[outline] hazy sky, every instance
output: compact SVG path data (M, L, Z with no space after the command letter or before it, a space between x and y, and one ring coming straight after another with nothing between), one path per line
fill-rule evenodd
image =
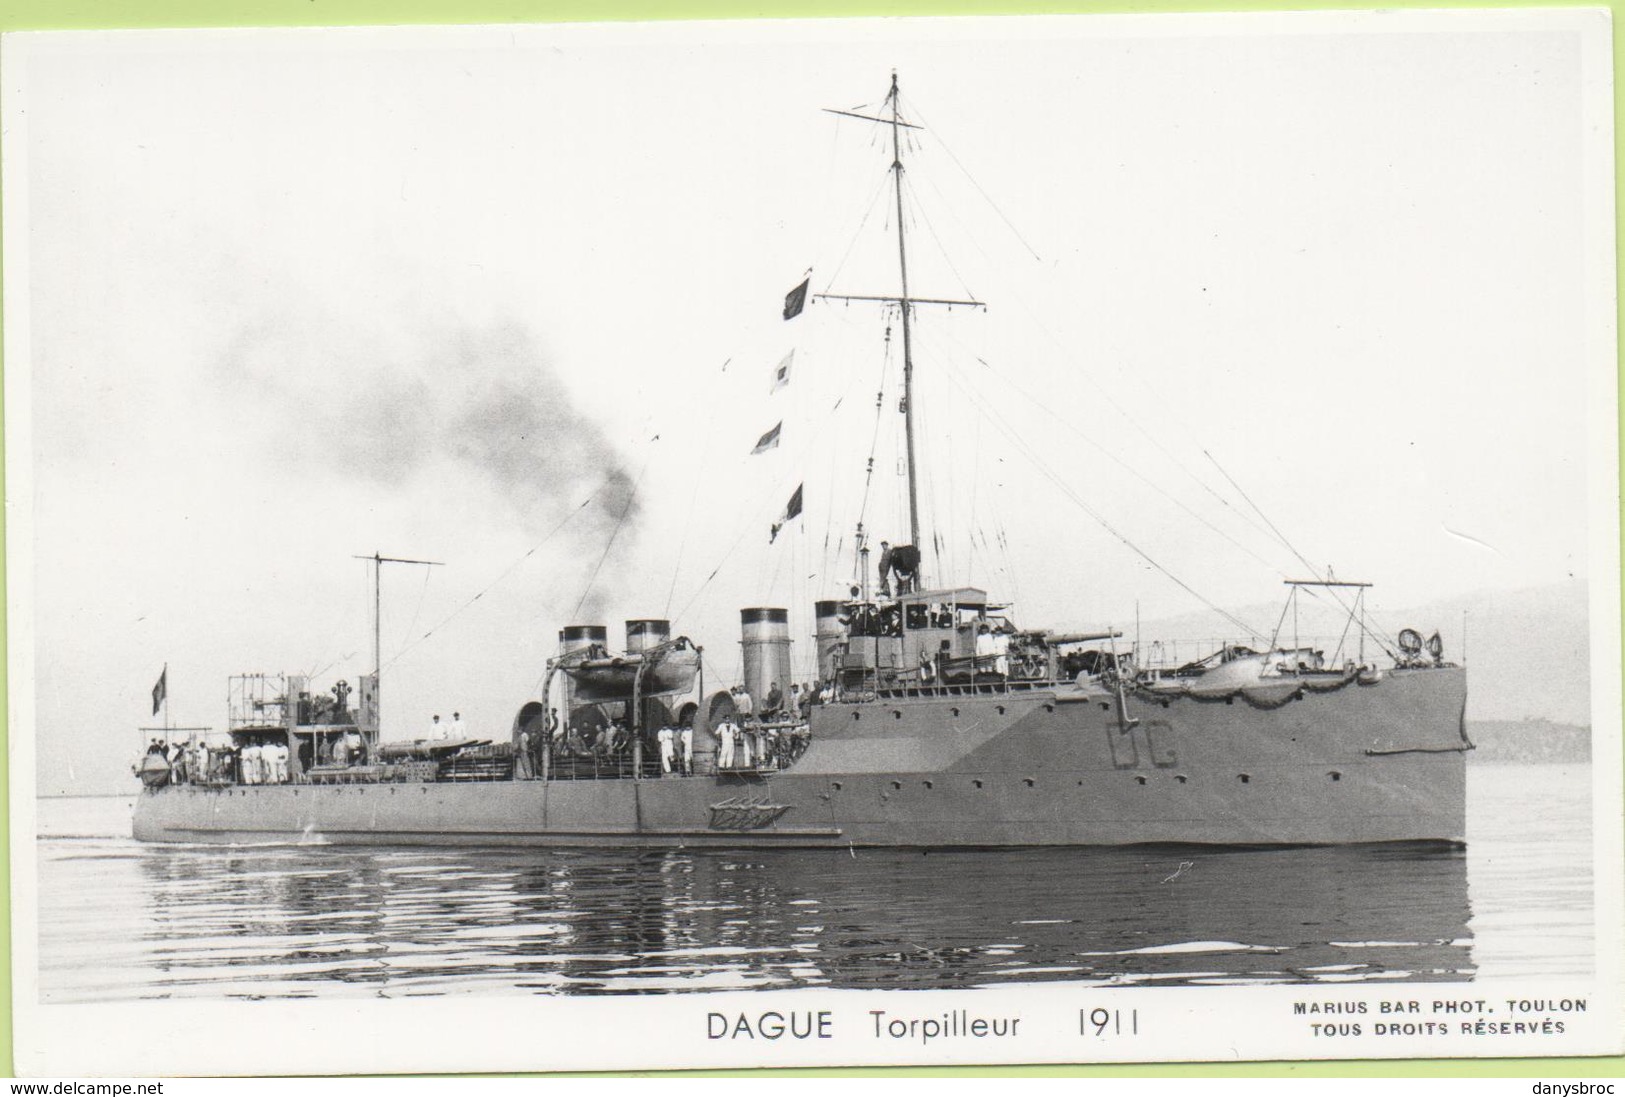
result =
M8 458L32 457L32 585L42 788L120 785L166 661L175 723L223 726L226 675L255 669L357 679L370 663L368 552L442 560L445 568L385 570L385 738L408 737L458 708L478 732L500 735L539 681L562 624L663 615L707 646L712 681L735 679L740 606L789 605L803 658L812 602L850 583L852 531L861 514L876 541L907 539L901 477L900 330L879 306L818 304L786 324L781 299L811 266L815 292L895 293L889 132L818 109L877 110L896 68L908 116L926 126L905 152L913 292L987 301L988 311L921 309L915 353L931 578L988 586L1032 626L1155 620L1202 608L1266 602L1305 567L1267 529L1259 510L1317 567L1376 582L1377 605L1407 606L1476 590L1515 590L1595 572L1588 554L1588 414L1612 425L1611 388L1598 381L1596 248L1594 151L1579 36L1502 13L1463 24L1385 16L1350 22L1246 16L1193 25L1116 19L23 36L7 57L8 371L30 383L9 396ZM769 546L768 526L803 481L806 512ZM772 368L793 348L792 384L770 394ZM751 443L782 420L781 447L751 458Z

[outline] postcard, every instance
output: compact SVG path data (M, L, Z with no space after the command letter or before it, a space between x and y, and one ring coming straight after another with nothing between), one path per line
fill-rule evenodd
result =
M438 1073L686 1068L1590 1056L1622 1052L1620 601L1611 24L1602 9L1503 10L14 33L2 40L9 706L17 1070L37 1076Z

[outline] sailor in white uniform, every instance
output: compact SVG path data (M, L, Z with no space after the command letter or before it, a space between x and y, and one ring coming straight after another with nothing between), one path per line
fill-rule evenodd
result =
M673 772L674 749L674 732L670 726L662 726L657 733L657 739L663 776L668 776Z
M429 741L444 742L448 737L448 729L446 725L442 724L439 714L435 714L427 737Z
M528 730L522 730L519 737L517 756L517 777L522 780L534 779L534 764L531 751L531 741Z
M722 769L728 769L733 767L736 729L731 719L726 718L717 726L717 733L719 738L718 767Z
M450 725L449 732L451 740L460 740L466 737L466 726L462 720L459 712L454 712L453 719Z
M691 725L685 725L681 730L680 737L682 752L682 772L686 775L693 775L693 730Z

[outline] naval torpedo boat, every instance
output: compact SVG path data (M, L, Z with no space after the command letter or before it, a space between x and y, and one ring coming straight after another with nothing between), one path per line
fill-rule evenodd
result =
M982 304L910 296L904 223L903 131L919 128L902 118L895 74L883 108L871 115L839 110L889 131L896 214L899 291L891 295L810 294L805 281L785 298L786 320L817 298L884 304L900 317L909 542L882 553L880 590L871 591L868 538L860 522L854 546L858 583L814 607L817 687L790 702L770 694L792 680L789 612L776 605L741 609L742 690L706 690L704 649L660 618L627 621L624 648L612 651L604 624L565 626L539 695L518 707L508 739L381 742L377 602L373 664L352 710L345 682L321 693L303 676L239 675L229 683L229 745L157 743L136 770L145 787L134 812L133 833L140 841L245 842L314 837L331 843L615 847L986 847L1163 843L1278 845L1464 840L1466 669L1445 659L1441 639L1406 628L1392 644L1368 629L1362 584L1317 577L1287 580L1289 604L1310 590L1345 608L1359 647L1346 658L1274 636L1258 647L1225 642L1194 661L1156 666L1114 629L1067 633L1019 627L983 588L927 584L919 510L912 335L919 306ZM779 524L795 521L803 506L797 486ZM374 554L374 583L389 558ZM1368 635L1384 657L1365 657Z

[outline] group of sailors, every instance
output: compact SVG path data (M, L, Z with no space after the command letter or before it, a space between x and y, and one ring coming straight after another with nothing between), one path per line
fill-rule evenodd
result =
M788 767L809 744L808 722L812 706L824 699L824 690L792 682L788 694L774 681L760 702L742 685L728 691L732 712L713 727L717 747L716 762L719 769L772 769ZM549 736L522 729L517 739L514 772L518 779L534 779L543 773L541 753L551 742L551 759L566 763L591 763L596 773L604 767L626 773L632 762L634 733L625 718L617 716L598 723L589 719L566 721ZM660 776L691 776L696 773L694 727L668 716L644 741L643 764L647 773L657 768Z
M579 728L573 722L569 727L559 729L554 735L555 753L565 758L588 759L607 761L618 757L626 752L631 740L630 732L624 720L617 718L604 723L595 730L591 727Z
M237 752L242 784L251 785L284 784L290 781L289 750L285 743L270 741L262 743L250 743Z
M1002 627L996 629L984 620L979 624L975 644L975 652L979 666L984 665L984 660L992 659L994 673L1003 676L1009 676L1010 629Z
M454 712L452 720L449 724L443 723L440 714L434 714L426 738L429 742L440 742L457 741L467 738L467 730L459 712Z
M240 747L210 748L202 737L171 744L155 739L150 742L146 755L163 759L170 767L169 782L179 784L223 784L237 782L248 785L284 784L291 780L290 752L286 744L278 741L251 742Z
M788 696L783 692L777 682L772 682L768 691L759 708L755 700L743 685L733 686L729 691L735 714L747 720L756 717L764 721L808 720L812 705L819 700L820 691L816 691L810 686L792 682Z
M811 708L819 696L810 686L793 682L787 696L776 682L772 682L758 714L755 700L744 686L735 686L730 691L734 712L717 724L715 731L718 740L717 765L719 770L785 768L805 750L810 740L808 724Z
M670 725L664 725L656 732L656 741L660 762L662 776L681 775L690 777L693 773L693 730L691 726L674 727Z
M804 752L810 741L810 730L805 722L787 726L766 723L736 714L721 719L716 728L718 743L717 764L718 770L753 770L786 768Z

